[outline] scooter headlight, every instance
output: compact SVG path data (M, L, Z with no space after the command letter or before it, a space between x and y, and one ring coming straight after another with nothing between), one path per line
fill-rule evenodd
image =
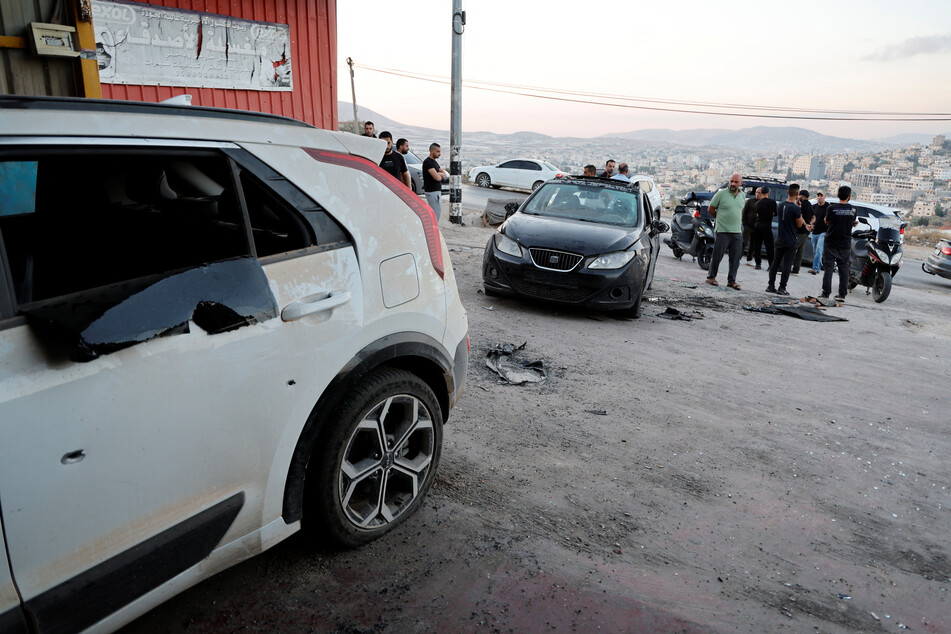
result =
M892 255L891 254L890 263L891 266L895 266L899 265L903 255L904 254L900 251Z
M606 269L604 270L618 269L622 267L635 257L636 251L626 251L624 252L616 252L604 254L592 259L588 265L588 269Z
M886 264L890 262L890 256L885 252L879 248L869 243L869 254L872 259L878 262Z
M517 257L522 257L522 252L521 248L516 241L501 233L496 233L495 240L496 248L503 253Z

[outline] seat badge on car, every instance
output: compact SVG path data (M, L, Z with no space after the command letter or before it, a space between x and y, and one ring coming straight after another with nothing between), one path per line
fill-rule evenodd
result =
M549 259L549 263L554 265L558 263L560 259L558 255L551 255Z

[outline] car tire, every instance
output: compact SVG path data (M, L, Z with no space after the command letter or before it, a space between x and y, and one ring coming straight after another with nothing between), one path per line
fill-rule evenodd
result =
M534 191L538 189L544 182L545 181L536 181L532 186L532 191Z
M415 181L411 180L411 189L413 193L414 194L418 194L417 187Z
M484 173L479 173L476 177L475 182L478 186L484 188L488 188L492 187L491 179L488 174Z
M405 370L390 368L381 368L372 372L348 390L329 419L333 425L315 451L315 473L310 491L312 506L322 533L344 546L358 546L385 534L413 514L432 485L440 458L442 441L442 413L433 390L419 377Z

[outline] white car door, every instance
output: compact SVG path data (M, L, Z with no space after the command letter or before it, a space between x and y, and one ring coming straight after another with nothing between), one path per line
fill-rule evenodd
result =
M280 503L264 506L283 487L287 464L275 464L276 457L288 456L310 410L340 365L334 355L362 317L360 277L354 250L342 230L325 244L306 244L308 230L334 225L326 217L311 228L296 215L284 216L286 203L265 184L229 161L224 153L241 154L236 148L155 147L98 148L71 146L0 148L0 161L35 164L34 208L0 219L0 232L8 249L3 267L13 285L17 312L0 320L0 499L10 564L23 600L44 629L83 629L198 562L218 546L253 533L272 520L281 531ZM265 256L266 268L249 252L247 227L252 230L258 257ZM241 551L250 554L261 548L260 539L244 540ZM250 221L242 221L243 206L250 208Z
M520 161L516 160L510 160L500 164L493 170L492 183L498 186L511 187L519 187L520 169Z
M520 163L520 169L518 170L517 187L521 189L531 190L534 183L540 180L544 182L545 178L541 166L533 161L523 160L518 162Z

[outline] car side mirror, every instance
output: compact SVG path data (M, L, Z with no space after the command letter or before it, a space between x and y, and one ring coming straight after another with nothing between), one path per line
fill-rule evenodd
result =
M870 222L864 217L857 217L857 221L866 225L871 226Z
M651 225L651 234L654 235L664 233L670 231L670 225L665 222L659 220L655 220Z
M514 214L518 210L519 204L516 202L509 202L504 205L504 209L506 213L506 218L507 218Z

